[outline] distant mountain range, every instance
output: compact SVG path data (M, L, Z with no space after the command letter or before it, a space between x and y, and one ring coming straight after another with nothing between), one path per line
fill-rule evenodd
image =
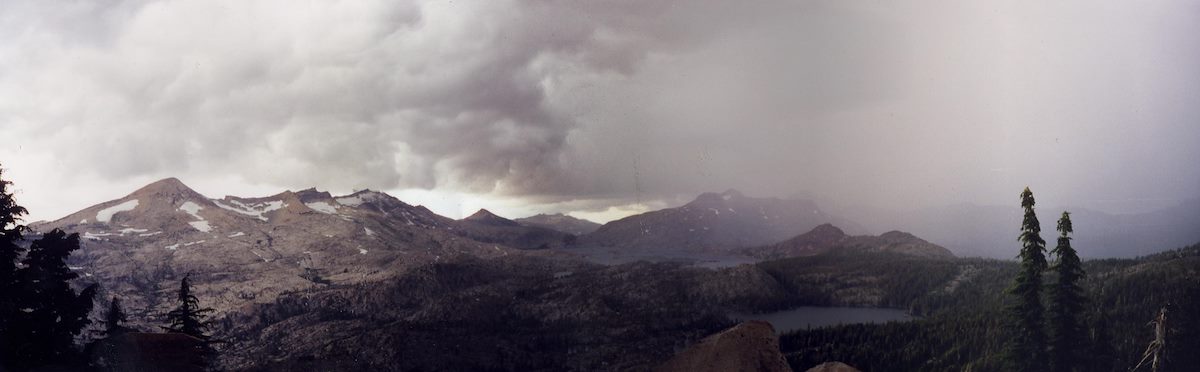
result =
M310 189L295 192L287 191L269 197L208 199L172 177L146 186L122 198L92 206L55 221L33 224L41 232L56 228L81 233L84 248L72 255L70 263L83 277L103 283L107 293L121 294L135 319L150 319L166 310L169 293L184 275L191 275L199 296L221 313L249 304L272 300L280 293L319 285L326 281L343 284L369 281L393 276L414 267L460 255L494 257L518 253L546 242L567 239L571 235L550 230L520 226L486 226L472 220L456 221L436 214L424 207L409 205L386 194L367 190L340 197Z
M823 224L806 233L781 242L769 245L744 249L745 253L760 259L777 259L801 256L810 256L838 250L847 251L881 252L898 253L927 258L951 258L955 256L948 250L907 233L898 231L891 231L878 236L861 235L857 236L847 235L840 229L830 224Z
M820 225L831 223L857 234L866 232L856 223L825 213L815 203L805 200L747 197L734 189L721 193L705 193L683 206L644 213L609 222L595 231L579 238L579 246L609 247L619 250L642 251L659 251L703 253L727 253L740 248L776 243L806 232Z
M224 315L254 304L270 303L283 293L325 286L371 282L395 277L417 267L461 257L490 258L515 255L554 258L580 258L598 250L631 258L607 263L692 257L694 262L742 263L836 251L892 252L921 257L949 257L949 250L961 255L1011 256L1015 249L1018 208L962 208L911 215L853 214L874 228L903 229L872 237L857 222L825 212L807 200L748 197L734 190L703 194L683 206L645 213L599 225L562 215L542 215L513 220L483 210L458 221L376 191L364 190L340 197L312 189L284 192L266 197L206 198L172 177L148 185L122 198L95 205L54 221L34 223L39 232L57 228L80 233L84 248L72 255L69 264L86 279L103 283L105 296L121 295L133 318L152 323L169 307L170 293L184 275L191 275L198 295ZM1145 214L1121 217L1080 210L1075 216L1077 246L1085 256L1132 256L1197 241L1198 205ZM1044 227L1050 227L1057 212L1041 210ZM1052 229L1044 236L1052 242Z
M514 220L525 226L541 227L559 231L575 235L583 235L593 232L598 229L601 225L591 221L577 218L562 214L540 214Z
M538 249L561 248L574 242L575 238L572 234L541 226L530 226L498 216L485 209L481 209L474 214L454 223L455 231L462 236L482 242L500 244L520 249Z
M770 245L803 234L820 225L832 223L857 235L865 231L855 223L825 213L810 201L747 197L736 191L703 194L686 205L625 218L601 226L563 215L540 215L512 221L483 209L462 220L449 219L421 206L413 206L381 192L366 190L340 196L312 189L284 192L266 197L227 197L215 200L201 195L173 177L146 186L122 198L102 203L54 221L32 224L39 232L57 228L82 234L84 246L69 262L80 273L104 284L106 292L123 296L135 319L152 319L166 309L170 291L184 275L192 275L197 293L222 314L250 304L271 301L281 293L323 285L366 282L392 277L411 268L457 256L490 257L517 255L578 257L586 246L617 250L617 255L667 251L685 254L739 256L746 262L755 260L738 249ZM796 254L781 248L773 252L755 251L758 258Z

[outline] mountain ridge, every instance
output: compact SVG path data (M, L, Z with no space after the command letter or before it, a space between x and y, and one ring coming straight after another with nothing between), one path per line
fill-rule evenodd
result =
M615 249L652 251L657 250L704 253L727 252L742 248L774 243L808 231L821 224L834 222L846 226L857 233L864 230L857 223L825 213L813 202L808 200L748 197L733 188L721 193L705 192L683 206L658 210L627 217L606 223L595 231L580 237L579 246L611 247Z
M585 219L576 218L562 213L554 214L539 214L514 220L523 225L530 226L547 228L571 234L578 236L593 232L602 225Z
M851 236L846 234L839 228L831 224L823 224L808 232L775 244L748 248L742 250L745 254L764 260L770 260L801 256L808 256L837 251L851 251L882 252L897 253L926 258L944 259L956 257L947 249L917 237L909 233L898 231L890 231L878 236L864 235Z

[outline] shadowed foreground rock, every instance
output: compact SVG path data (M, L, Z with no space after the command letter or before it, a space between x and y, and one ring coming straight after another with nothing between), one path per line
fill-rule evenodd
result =
M861 372L861 371L844 363L838 362L827 362L816 366L807 370L807 372Z
M791 371L779 348L778 339L773 328L769 323L761 321L748 321L703 339L698 343L688 348L657 368L659 372L746 371Z
M186 372L205 372L205 356L204 341L191 336L179 333L126 333L99 342L92 354L92 361L99 371Z

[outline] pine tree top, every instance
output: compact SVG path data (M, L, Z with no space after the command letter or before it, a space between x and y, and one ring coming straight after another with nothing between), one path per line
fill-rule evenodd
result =
M1070 219L1070 212L1064 211L1061 216L1057 224L1057 231L1061 232L1061 236L1065 237L1069 234L1073 232L1073 227L1072 223Z

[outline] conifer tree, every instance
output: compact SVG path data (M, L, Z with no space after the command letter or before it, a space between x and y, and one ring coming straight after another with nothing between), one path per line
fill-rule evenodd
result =
M68 234L57 228L33 242L17 273L17 321L9 327L14 343L8 345L16 355L17 369L53 364L71 364L79 356L74 346L74 339L90 322L89 318L97 288L94 283L78 293L71 287L71 281L79 277L67 267L66 261L72 251L79 249L79 234Z
M1086 299L1079 283L1086 273L1076 252L1072 247L1070 234L1074 232L1069 212L1064 211L1056 226L1060 234L1056 246L1051 252L1055 259L1051 269L1056 275L1049 289L1049 316L1051 365L1056 372L1060 371L1065 372L1080 369L1081 364L1080 355L1085 337L1081 319Z
M127 316L122 308L118 297L113 297L110 302L110 306L105 318L105 327L104 334L108 337L114 336L128 332L130 329L122 324L128 321Z
M24 239L23 234L26 228L20 224L22 216L27 213L26 209L16 204L10 187L13 183L3 178L3 169L0 167L0 360L12 360L3 354L10 349L8 345L10 337L9 326L16 315L17 308L16 297L16 279L17 263L24 250L19 243Z
M1044 325L1043 306L1041 302L1042 276L1047 267L1045 256L1045 242L1040 236L1040 224L1034 210L1035 200L1030 189L1026 187L1020 195L1021 202L1024 212L1019 240L1023 245L1018 257L1021 261L1019 272L1008 292L1015 300L1008 310L1012 324L1012 335L1006 348L1005 360L1012 369L1022 371L1042 371L1047 369L1046 340Z
M167 314L169 325L161 328L173 333L181 333L190 335L206 341L211 337L207 333L211 325L211 321L206 320L207 314L215 310L208 308L204 308L200 307L198 299L191 292L190 278L185 276L182 280L177 299L179 303L178 307Z

